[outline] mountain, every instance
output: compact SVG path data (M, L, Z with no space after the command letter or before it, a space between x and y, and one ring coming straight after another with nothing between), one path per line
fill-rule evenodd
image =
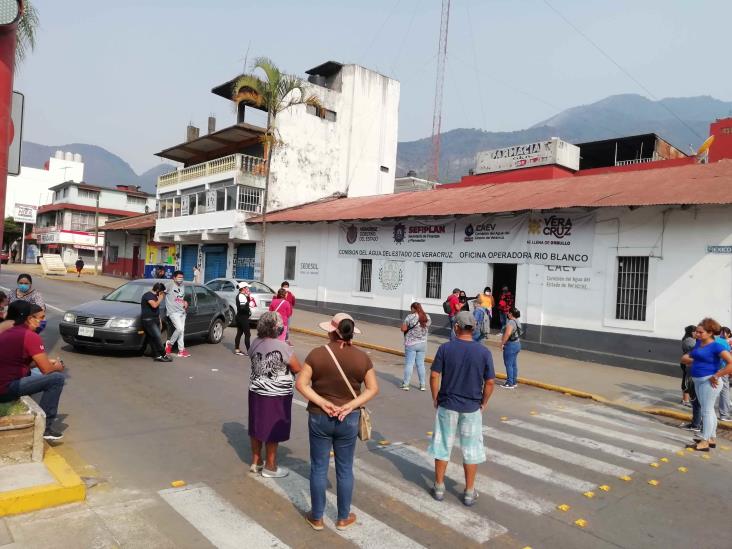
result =
M154 194L157 178L160 174L176 169L170 164L160 164L139 175L123 159L101 147L94 145L76 143L53 146L47 146L28 141L24 141L22 145L21 165L36 168L42 168L47 161L58 150L81 154L84 164L84 180L89 183L104 186L114 186L118 184L127 184L138 185L145 191Z
M567 109L526 129L512 132L491 132L474 129L456 129L441 134L440 181L455 181L474 167L476 153L485 150L532 142L557 136L571 143L576 143L644 133L655 133L685 152L697 148L708 135L710 122L718 118L732 116L732 102L724 102L709 96L681 98L668 98L654 101L635 93L611 96L591 104ZM401 176L414 169L420 177L428 177L430 173L431 137L418 140L398 143L397 175Z

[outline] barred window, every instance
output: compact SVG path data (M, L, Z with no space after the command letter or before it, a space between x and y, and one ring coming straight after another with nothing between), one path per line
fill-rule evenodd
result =
M426 298L439 299L441 298L442 277L442 268L443 264L439 262L426 262L426 285L425 296Z
M239 200L238 209L250 212L261 212L262 199L263 195L263 189L247 186L239 186Z
M295 276L296 256L297 246L287 246L285 249L285 256L284 279L287 280L293 280Z
M372 259L360 259L359 262L360 266L359 287L359 291L369 293L371 292L372 268Z
M624 320L645 321L646 317L648 285L649 257L628 256L626 257L618 257L616 312L616 319Z

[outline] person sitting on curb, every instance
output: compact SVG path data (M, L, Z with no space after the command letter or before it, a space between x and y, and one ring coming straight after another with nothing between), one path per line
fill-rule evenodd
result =
M442 344L438 349L431 368L430 385L434 406L437 410L433 433L428 452L435 459L435 478L432 494L437 501L443 501L445 493L444 479L455 439L459 436L459 442L462 452L466 484L462 503L471 507L479 496L474 487L478 464L487 460L483 444L482 415L493 392L495 375L491 352L483 345L473 341L473 331L475 327L475 318L470 312L462 311L455 316L455 328L456 339Z
M43 435L45 440L57 441L63 438L63 434L54 430L52 426L57 415L58 405L65 381L63 362L59 359L48 359L42 339L36 332L45 318L45 312L40 306L19 300L10 304L7 317L14 322L14 326L0 335L0 348L3 352L0 356L0 402L10 402L18 399L22 396L33 395L41 392L40 406L46 414L46 427ZM37 366L43 375L30 375L33 362Z

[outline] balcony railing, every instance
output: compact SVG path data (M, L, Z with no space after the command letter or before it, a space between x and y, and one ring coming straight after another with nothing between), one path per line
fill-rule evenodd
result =
M206 176L238 170L244 173L260 176L265 176L265 164L264 159L244 154L233 154L231 155L181 169L162 175L158 177L158 188L176 184Z

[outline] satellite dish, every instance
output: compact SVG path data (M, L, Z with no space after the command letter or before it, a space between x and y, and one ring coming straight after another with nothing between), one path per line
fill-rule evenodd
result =
M704 141L698 149L697 152L697 156L700 156L707 152L713 143L715 139L715 135L711 135Z

